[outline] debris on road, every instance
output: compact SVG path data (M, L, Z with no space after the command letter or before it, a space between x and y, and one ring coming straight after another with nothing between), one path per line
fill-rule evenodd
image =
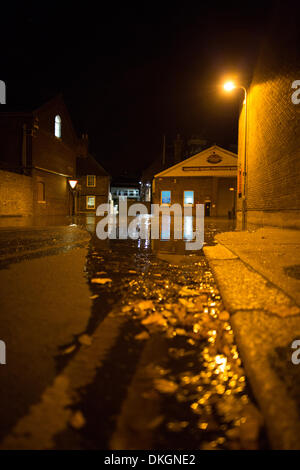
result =
M81 411L77 411L73 413L70 419L69 423L74 429L78 430L84 427L86 423L86 421Z
M93 283L100 284L104 284L111 283L112 281L112 279L106 278L94 278L90 281Z
M70 354L76 349L76 345L72 345L68 347L62 351L62 354L65 355Z
M81 345L90 346L92 343L92 339L89 335L85 334L81 335L78 339L78 340Z

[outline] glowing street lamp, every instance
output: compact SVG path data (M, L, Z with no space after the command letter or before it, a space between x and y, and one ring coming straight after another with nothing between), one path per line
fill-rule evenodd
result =
M235 87L236 89L236 87L232 81L230 81L226 82L223 86L224 90L227 91L232 91Z
M243 103L245 106L245 126L244 149L244 155L243 178L243 187L242 194L238 194L240 198L242 195L242 230L246 230L247 226L246 221L247 194L247 104L248 106L247 99L247 91L245 87L236 84L232 81L228 81L223 84L223 87L226 92L230 92L237 88L244 90L244 99Z

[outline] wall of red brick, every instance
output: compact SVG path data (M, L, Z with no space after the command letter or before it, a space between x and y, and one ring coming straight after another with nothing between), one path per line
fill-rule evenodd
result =
M20 188L16 185L14 192L18 194L31 185L32 192L31 197L31 210L27 209L22 213L22 203L18 204L18 210L23 215L28 215L28 212L33 211L34 215L69 215L71 208L71 196L67 180L68 176L76 176L76 159L79 149L79 141L76 136L67 110L62 99L57 97L32 113L8 113L0 114L0 129L1 133L0 144L0 168L13 170L20 173L32 174L32 180L30 184L21 184ZM42 181L45 185L45 201L37 201L37 183ZM54 133L56 115L61 116L61 138L57 138ZM35 118L38 118L38 128L32 133L32 125ZM24 138L23 127L26 123L26 144L23 145ZM11 199L7 201L7 208L12 207L9 211L13 211ZM26 162L22 158L26 147ZM7 197L8 191L3 190L3 196ZM30 181L20 179L15 181Z
M228 211L233 209L233 196L229 188L237 186L235 178L201 177L181 177L173 178L166 177L162 178L156 178L155 181L153 195L153 203L160 204L161 202L161 190L171 190L171 204L178 203L183 205L184 190L194 190L194 203L197 204L205 203L205 201L211 201L211 216L228 216Z
M78 148L78 140L74 132L70 118L62 100L59 98L51 101L41 108L37 110L34 114L39 120L39 128L35 136L32 140L32 165L34 209L35 215L70 215L72 210L72 196L69 187L67 177L76 175L76 160ZM37 183L40 181L45 184L45 202L41 202L37 200ZM57 138L54 133L56 115L59 115L61 119L61 138Z
M39 120L39 129L33 139L32 146L32 163L34 167L36 166L67 175L74 176L76 172L76 158L78 154L79 143L71 126L70 119L66 110L63 104L60 100L54 100L41 109L36 111L35 115ZM61 138L57 138L54 133L55 115L61 116Z
M71 195L68 182L66 177L35 170L32 171L33 189L33 204L34 214L38 216L61 215L71 215L72 205ZM38 182L43 182L45 186L45 202L38 201L38 192L37 188Z
M108 199L110 183L110 176L96 176L96 187L87 187L87 180L86 176L81 176L79 180L80 189L77 194L77 211L80 212L95 213L97 206L104 203L108 203ZM86 204L86 196L96 196L96 202L95 209L87 209Z
M28 176L22 175L16 173L0 170L0 216L31 216L33 213L32 178Z
M247 159L247 222L250 229L252 225L270 225L292 227L300 225L300 104L296 105L292 103L292 82L300 78L300 61L296 49L297 45L296 36L296 21L291 17L292 9L287 10L282 4L280 14L275 16L271 24L268 37L262 48L261 53L248 94ZM240 116L239 127L239 164L243 166L244 156L245 123L244 106ZM238 226L240 228L242 199L238 199ZM288 24L286 33L283 37L280 33L283 23Z

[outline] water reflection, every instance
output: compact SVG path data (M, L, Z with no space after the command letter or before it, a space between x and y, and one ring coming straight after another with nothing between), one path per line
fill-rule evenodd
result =
M201 239L202 226L197 226L196 219L194 216L177 217L172 214L160 215L158 222L154 220L150 214L144 214L136 217L121 217L117 216L111 218L111 225L104 230L109 232L113 239L122 240L130 239L137 240L137 245L139 249L147 249L151 248L156 251L167 253L188 254L201 251L201 248L187 250L186 243L195 241L197 234L197 240ZM233 220L229 220L225 218L212 218L208 217L204 219L204 245L209 245L214 244L214 238L217 233L225 231L231 231L235 228ZM92 233L96 232L97 225L103 218L90 215L85 217L77 218L77 222L80 226L85 225L86 229ZM156 230L156 236L152 235Z
M166 215L162 217L160 221L160 239L163 240L169 240L171 235L171 217L170 215Z
M193 222L193 216L185 216L184 219L184 239L187 240L192 240L194 239Z
M0 228L15 228L20 227L24 228L37 227L47 227L68 226L73 224L77 225L78 217L66 216L56 216L0 216Z

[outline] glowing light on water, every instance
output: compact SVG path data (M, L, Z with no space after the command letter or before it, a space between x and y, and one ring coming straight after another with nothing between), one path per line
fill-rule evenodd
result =
M224 357L220 355L218 355L215 357L215 361L217 365L218 363L218 369L219 371L224 373L227 363L227 358Z

